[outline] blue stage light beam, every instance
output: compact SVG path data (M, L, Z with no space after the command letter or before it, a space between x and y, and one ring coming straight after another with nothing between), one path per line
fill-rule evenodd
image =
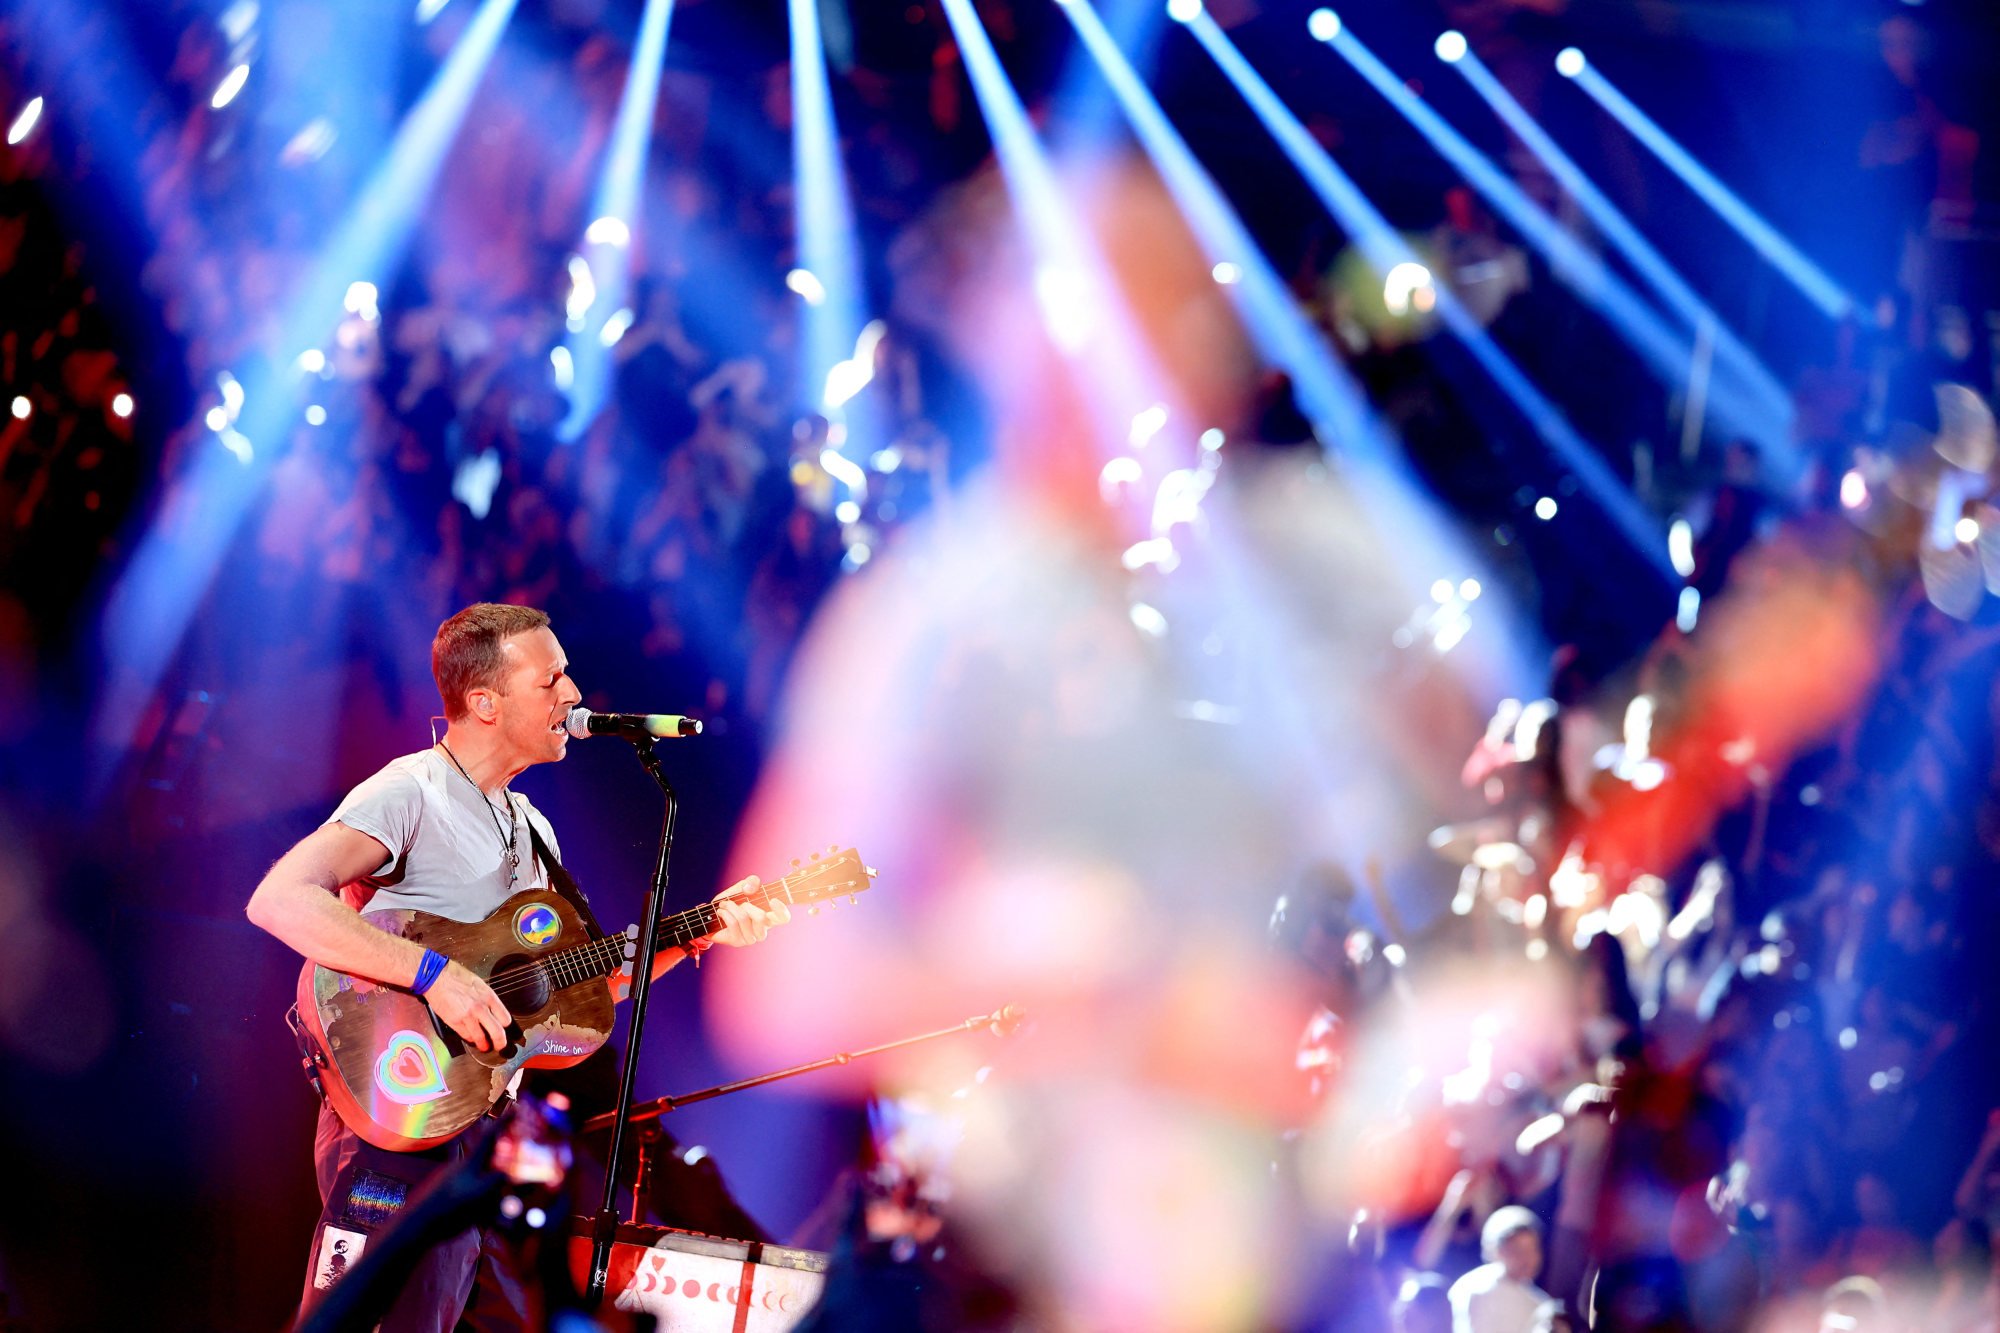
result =
M851 447L864 457L887 444L868 410L873 398L855 396L872 373L873 343L862 339L866 301L855 218L840 151L837 119L830 88L817 0L787 0L790 18L795 230L800 265L816 283L816 299L807 299L802 313L801 372L812 410L825 415L833 428L829 441L844 452ZM799 278L794 289L807 285Z
M431 187L518 1L486 0L422 96L400 126L388 154L304 277L279 327L276 358L251 371L235 396L237 415L198 456L167 513L144 535L107 599L101 628L107 680L92 733L100 762L94 777L99 795L119 764L245 516L260 493L298 410L296 355L319 348L347 306L369 310L407 244Z
M1077 217L968 0L942 0L994 142L1001 169L1036 268L1035 295L1051 339L1076 370L1095 442L1105 454L1124 455L1137 404L1156 404L1173 395L1086 225ZM1315 742L1314 716L1281 651L1245 653L1250 692L1276 724L1233 737L1238 745L1258 749L1264 771L1297 772L1302 780L1286 782L1278 796L1295 802L1299 819L1322 821L1326 808L1354 808L1341 797L1359 785L1388 790L1390 779L1333 754ZM1225 604L1247 643L1272 646L1287 642L1283 609L1272 603L1259 572L1242 549L1227 512L1209 514L1208 541L1216 582L1196 589ZM1169 634L1170 645L1191 684L1213 675L1216 663L1191 640ZM1351 842L1341 849L1353 862L1361 859ZM1325 682L1315 682L1313 694L1324 698Z
M591 220L580 252L592 275L594 299L584 310L572 312L565 341L571 368L570 409L557 434L566 442L576 441L589 427L610 397L613 347L631 319L625 305L630 288L632 244L640 224L653 122L674 7L673 0L646 0L607 154L595 189Z
M1428 568L1464 569L1480 576L1487 588L1501 586L1428 501L1401 460L1401 449L1343 363L1308 318L1223 193L1158 104L1088 0L1065 0L1064 11L1212 265L1233 265L1236 275L1224 286L1263 360L1292 377L1299 403L1323 443L1340 456L1382 530L1423 555ZM1533 678L1522 650L1509 637L1498 673L1517 689ZM1412 560L1398 566L1409 577L1411 601L1423 601L1430 578Z
M1653 310L1596 256L1523 192L1515 182L1409 88L1342 24L1325 43L1341 54L1360 75L1397 108L1426 139L1549 263L1555 276L1632 343L1656 378L1673 390L1687 390L1694 370L1695 349L1691 340L1678 337ZM1732 380L1714 383L1712 395L1716 413L1728 427L1755 442L1775 475L1790 480L1798 471L1791 439L1791 406L1781 391L1775 399L1755 396Z
M1509 129L1534 153L1595 226L1670 308L1697 330L1707 330L1714 341L1719 364L1740 378L1745 387L1761 401L1785 405L1789 417L1789 395L1758 357L1725 324L1577 164L1525 110L1475 54L1468 51L1448 62L1477 90Z
M1639 504L1598 454L1497 346L1446 285L1437 286L1437 309L1442 323L1500 388L1645 562L1671 584L1677 584L1661 524ZM1197 11L1183 21L1243 97L1321 201L1380 275L1402 264L1420 264L1415 253L1206 14Z
M1673 139L1594 68L1575 48L1568 48L1558 59L1558 68L1602 106L1740 234L1757 253L1797 287L1804 296L1828 318L1837 321L1849 317L1856 305L1852 296Z
M1076 49L1068 56L1046 120L1057 156L1066 162L1099 158L1116 148L1117 113L1113 99L1106 96L1098 61L1085 49ZM1161 23L1162 9L1159 0L1102 0L1102 12L1092 11L1098 27L1107 32L1116 50L1133 53L1127 61L1140 60L1153 43Z
M1099 445L1122 450L1133 416L1159 397L1163 381L1141 364L1140 342L1124 318L1125 306L1108 284L1104 260L1093 249L1072 215L1070 203L1018 96L969 0L941 0L993 142L995 155L1035 262L1034 288L1044 325L1057 348L1072 361L1088 360L1089 372L1081 377L1093 411L1093 433Z

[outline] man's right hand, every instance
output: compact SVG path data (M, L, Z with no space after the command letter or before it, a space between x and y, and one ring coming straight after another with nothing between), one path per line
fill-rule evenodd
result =
M424 997L436 1015L470 1045L481 1052L502 1050L507 1044L506 1029L512 1017L487 982L456 961L448 963Z

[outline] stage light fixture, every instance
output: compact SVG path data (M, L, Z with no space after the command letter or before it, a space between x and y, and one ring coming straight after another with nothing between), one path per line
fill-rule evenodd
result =
M1204 12L1201 0L1169 0L1167 11L1170 18L1181 24L1191 23Z
M128 419L132 416L135 409L134 400L130 394L121 392L114 396L111 403L111 410L113 415L121 419Z
M1313 11L1309 16L1307 25L1309 33L1314 39L1323 42L1331 42L1341 31L1341 21L1337 13L1329 9L1321 8Z
M19 420L25 420L32 414L32 404L26 396L16 396L12 401L11 409L13 417Z
M1578 48L1568 47L1561 51L1556 58L1556 69L1563 77L1574 79L1584 71L1587 62L1582 52Z
M1458 62L1467 54L1468 46L1465 37L1455 30L1449 30L1439 36L1434 45L1435 53L1440 60L1449 64Z

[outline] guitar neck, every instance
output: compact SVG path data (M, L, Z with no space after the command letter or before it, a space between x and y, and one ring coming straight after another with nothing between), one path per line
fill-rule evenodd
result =
M552 968L563 986L607 976L624 966L628 942L636 948L636 941L621 933L545 956L542 961ZM718 927L715 905L711 902L660 918L656 941L657 949L684 946L715 932ZM762 907L791 899L789 876L736 900Z

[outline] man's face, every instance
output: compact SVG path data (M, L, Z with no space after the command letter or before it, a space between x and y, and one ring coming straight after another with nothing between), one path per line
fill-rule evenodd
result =
M567 660L553 632L545 626L506 638L502 643L502 686L498 703L498 721L509 747L529 763L552 762L565 757L568 736L564 726L569 709L580 701L581 693L567 673Z
M1540 1237L1532 1230L1523 1229L1510 1235L1498 1246L1498 1257L1509 1277L1522 1282L1532 1282L1540 1272L1543 1257Z

